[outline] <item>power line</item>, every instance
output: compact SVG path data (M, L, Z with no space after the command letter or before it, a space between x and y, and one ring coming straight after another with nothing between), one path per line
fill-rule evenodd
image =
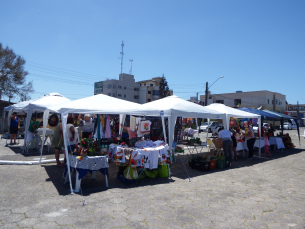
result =
M91 76L96 77L100 79L102 78L105 79L107 78L99 75L97 75L86 73L74 71L61 68L55 67L50 66L33 62L29 61L28 60L27 65L32 65L32 67L34 67L44 69L48 69L55 72L57 71L58 72L65 72L67 74L76 74L86 76Z

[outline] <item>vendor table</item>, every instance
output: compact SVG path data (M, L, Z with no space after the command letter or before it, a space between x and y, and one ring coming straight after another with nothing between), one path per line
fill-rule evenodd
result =
M282 149L282 151L285 147L285 146L283 142L282 138L278 137L270 137L269 140L270 145L275 145L277 149Z
M260 148L258 147L263 148L264 146L264 138L259 138L261 139L258 138L255 140L254 147Z
M195 153L200 154L198 153L203 153L203 147L207 148L207 145L198 145L194 144L196 145L185 145L184 149L187 149L188 150L190 154Z
M91 157L89 156L83 157L80 159L82 157L71 155L69 153L69 157L70 167L76 170L76 179L74 192L79 192L81 183L81 179L89 172L92 174L92 178L95 179L96 177L96 171L100 171L105 177L106 183L106 187L108 187L108 169L109 165L106 156L95 156ZM68 175L67 170L67 166L65 172L65 178L66 178L65 182L67 181Z
M43 146L46 142L48 137L50 140L51 141L54 134L54 131L50 129L46 128L45 140L43 144ZM38 129L37 130L37 134L39 137L43 135L43 130L44 129L40 128Z

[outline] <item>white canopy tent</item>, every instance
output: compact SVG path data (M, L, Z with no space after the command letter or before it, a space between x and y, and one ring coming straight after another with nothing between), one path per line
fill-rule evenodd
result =
M6 113L4 112L8 111L9 113L8 112L8 117L10 117L11 116L13 112L19 112L24 111L24 109L28 104L37 100L38 99L34 99L32 100L26 101L14 104L4 108L3 113L3 120L5 120L5 115ZM8 121L9 123L9 120Z
M30 123L33 112L44 112L52 106L60 104L67 102L71 101L70 100L62 95L57 93L51 93L49 94L44 96L30 103L21 110L28 112L27 113L25 131L25 141L26 139L26 138ZM43 119L44 125L45 128L46 126L48 116L48 114L44 113ZM42 136L45 136L45 132L44 130L44 135Z
M230 129L229 128L230 117L239 118L256 118L258 119L258 123L259 133L261 133L261 116L256 114L251 113L240 110L226 106L227 105L216 103L214 103L207 106L207 107L213 110L225 113L226 115L225 123L226 125L226 129ZM259 157L261 157L261 149L259 146ZM259 142L260 144L260 141Z
M69 113L88 114L120 114L120 123L125 119L126 114L144 116L150 114L149 109L143 109L142 105L135 103L119 99L102 94L100 94L73 101L50 107L49 109L61 113L64 141L66 157L68 158L68 141L66 129L67 118ZM67 160L68 171L71 193L73 193L71 178L69 160ZM45 110L45 114L48 114L49 110ZM45 137L45 124L43 133ZM44 116L47 117L47 115Z
M142 106L144 110L150 110L150 116L160 116L160 112L162 114L161 116L168 117L168 128L169 136L168 142L170 150L172 150L172 145L174 137L174 129L177 117L194 118L206 118L225 119L226 115L222 112L216 111L200 105L184 100L177 96L173 95L173 96L166 97L149 103L143 104Z

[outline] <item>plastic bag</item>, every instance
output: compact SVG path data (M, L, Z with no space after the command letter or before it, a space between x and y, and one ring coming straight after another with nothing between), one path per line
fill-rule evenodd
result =
M124 172L124 177L129 180L133 180L138 178L138 173L136 168L135 167L131 167L130 165L128 166L127 167Z
M169 177L168 165L159 165L157 170L158 174L160 177L165 178Z

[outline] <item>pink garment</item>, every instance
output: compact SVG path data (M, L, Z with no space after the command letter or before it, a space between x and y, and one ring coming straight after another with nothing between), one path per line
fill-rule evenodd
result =
M130 128L130 127L125 128L127 129L129 135L129 139L131 139L137 137L137 131L132 131Z
M269 146L269 144L268 137L264 137L264 145L267 146L265 145Z
M111 138L110 122L110 118L108 115L107 117L106 123L105 134L105 138Z

